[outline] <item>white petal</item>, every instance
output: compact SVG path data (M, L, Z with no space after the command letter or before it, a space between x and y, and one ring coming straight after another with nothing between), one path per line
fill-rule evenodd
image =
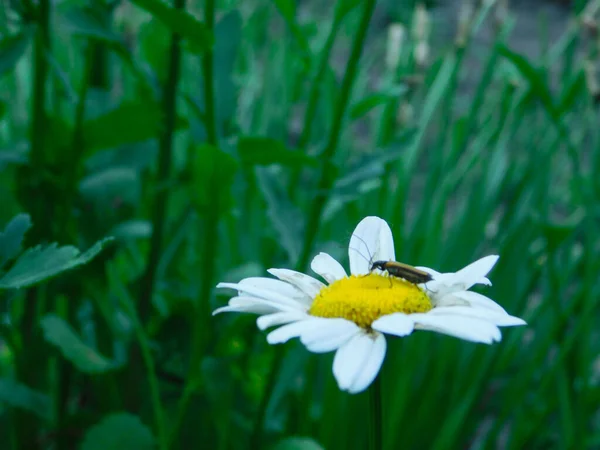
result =
M376 320L372 324L372 328L378 331L389 334L402 337L411 334L414 328L414 322L411 318L411 316L403 313L395 313L383 316Z
M375 261L380 260L391 261L395 260L395 253L392 233L387 223L379 217L370 216L365 218L358 224L351 237L349 247L349 257L351 273L354 275L369 274L371 264Z
M287 324L273 331L267 335L267 342L270 344L275 344L287 342L290 338L299 337L304 332L311 330L318 327L322 327L325 319L315 318L310 317L307 319Z
M316 279L308 275L288 269L269 269L268 272L272 274L272 275L293 285L306 294L309 299L308 305L310 305L315 297L325 285Z
M467 274L473 278L481 278L486 276L491 270L497 262L500 256L497 255L488 255L470 264L464 268L457 272L457 274Z
M293 311L297 310L287 306L254 297L246 296L237 296L239 297L234 297L229 300L228 305L217 309L212 314L213 316L222 312L243 312L261 314L268 314L283 311L281 310Z
M469 306L453 306L449 307L438 307L428 312L428 314L439 315L457 315L465 317L470 317L489 321L490 322L497 326L512 326L527 325L524 320L514 316L509 315L505 312L501 312L489 309L479 308L473 308Z
M241 283L219 283L216 288L228 288L238 290L238 292L243 293L250 294L250 296L270 301L295 310L305 311L310 304L307 305L296 300L285 296L277 292L259 288Z
M373 381L379 372L385 356L386 350L386 340L383 334L378 334L375 338L372 349L370 351L368 360L362 368L358 376L348 391L349 393L354 394L364 391Z
M298 312L298 309L287 305L255 297L249 296L238 296L230 299L227 305L234 307L242 307L269 308L274 312L286 311L289 312Z
M475 284L482 284L488 286L492 286L492 282L486 277L482 277L482 278L475 282Z
M326 280L330 284L347 276L346 272L341 264L331 256L329 254L321 252L316 256L313 259L311 263L311 269Z
M426 288L433 296L434 303L436 303L440 298L449 293L465 291L472 287L475 284L491 285L490 280L486 276L496 263L499 257L496 255L489 255L474 262L459 271L455 273L440 273L426 267L418 267L432 274L434 279L426 284Z
M426 272L430 274L434 277L440 275L441 275L441 273L433 269L423 266L415 266L415 268Z
M487 297L476 292L468 291L460 291L444 296L436 302L436 306L470 306L474 308L481 308L488 309L502 313L508 314L499 304Z
M458 282L465 285L464 290L469 289L473 284L480 283L485 284L490 281L485 277L491 270L499 259L499 255L489 255L474 262L457 272L456 272L455 276Z
M242 286L248 286L270 291L276 292L282 295L304 303L306 300L306 294L294 286L286 282L277 279L261 277L251 277L241 280L238 284Z
M230 299L228 303L229 306L239 306L243 307L249 305L255 305L258 307L268 307L278 312L282 311L293 312L304 312L294 307L264 299L250 296L238 296Z
M303 313L297 312L279 312L271 314L263 315L257 319L257 325L259 329L264 330L267 328L278 325L281 325L301 320L308 318L308 315Z
M363 331L354 323L345 319L339 318L329 319L322 327L316 329L312 329L305 332L300 336L301 341L306 347L310 351L317 353L322 353L332 351L337 349L344 344L355 335Z
M381 366L385 353L385 338L380 333L374 336L364 333L360 333L352 338L345 344L337 350L334 358L333 371L335 377L341 390L357 393L364 389L370 384L377 374Z
M215 309L212 314L213 316L224 312L252 313L259 314L269 314L278 310L270 307L257 305L246 305L244 306L226 306Z
M485 343L490 344L501 339L501 333L497 326L488 321L469 317L450 315L438 315L427 313L421 314L412 314L415 324L415 329L419 329L435 331L469 341Z

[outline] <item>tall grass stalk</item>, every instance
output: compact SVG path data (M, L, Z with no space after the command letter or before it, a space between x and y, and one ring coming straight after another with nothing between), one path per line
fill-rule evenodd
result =
M152 406L159 450L167 450L168 444L166 429L165 418L156 368L149 340L143 325L135 308L132 304L129 297L123 297L122 301L126 310L133 322L134 329L138 344L141 350L142 360L149 386L150 401Z
M46 112L48 65L47 59L50 49L50 21L51 7L50 0L39 0L36 9L36 28L33 44L33 65L31 119L29 130L30 151L29 152L31 178L24 181L34 228L30 235L30 240L39 242L47 238L47 229L44 225L48 219L48 203L39 193L45 190L46 139L48 130ZM27 386L35 387L42 375L46 360L42 355L35 355L35 327L44 306L44 301L40 298L45 290L35 287L27 291L22 319L20 325L23 352L16 360L16 370L18 379ZM27 412L20 411L14 414L16 435L14 441L16 448L26 448L32 445L36 435L38 419Z
M159 139L159 149L156 180L155 187L157 188L151 214L152 230L150 241L150 250L146 266L141 279L138 304L141 327L147 322L152 310L152 303L157 271L163 249L163 242L166 223L169 216L168 207L170 191L167 187L171 173L173 138L177 113L176 107L177 89L180 77L181 43L181 37L176 33L172 33L169 51L168 68L167 76L162 93L162 108L164 120L164 127ZM134 386L142 376L140 358L145 356L138 349L134 348L132 355L131 375L130 382ZM130 389L128 393L129 409L138 410L141 400L137 389ZM183 10L185 6L185 0L174 0L173 4L176 9Z
M62 214L57 219L59 224L57 233L62 242L71 242L76 240L76 225L73 212L78 189L78 185L85 145L83 133L87 97L94 58L88 41L85 57L84 68L75 109L74 125L71 149L63 163L65 167L65 184L63 188L62 205L57 205ZM56 380L56 422L59 433L57 449L68 449L71 445L71 439L68 434L63 431L67 429L68 417L68 403L72 393L73 381L76 374L71 363L65 360L58 360L56 366L57 371ZM72 300L67 302L63 307L65 319L70 323L75 319L78 303L75 299L80 298L83 291L79 280L73 280L69 288L69 295Z
M171 43L169 53L168 73L162 94L162 106L164 117L164 128L160 136L156 183L157 191L152 210L152 231L148 261L142 280L139 303L140 317L143 323L148 319L152 306L152 295L154 290L156 273L160 260L168 209L168 204L170 191L167 186L171 173L173 138L177 113L176 109L177 91L180 76L181 44L181 37L175 33L171 36ZM173 6L177 9L184 9L185 0L174 0Z
M295 270L305 270L309 260L318 231L321 215L328 198L335 179L336 170L333 165L333 160L341 136L344 119L358 70L358 65L373 12L376 4L376 0L365 0L359 27L354 40L342 82L339 98L335 106L334 116L327 144L321 155L322 161L321 171L317 187L316 197L309 211L303 246ZM279 371L285 355L285 347L275 349L275 355L267 379L272 384L267 384L261 399L253 432L253 445L262 445L262 436L266 412L273 390L273 383Z
M218 229L220 217L219 213L221 200L219 194L219 181L216 176L217 172L216 166L214 172L208 176L212 177L207 184L209 191L206 198L212 198L212 204L205 210L202 262L203 272L195 316L192 320L192 336L191 351L187 376L182 397L178 405L176 418L169 441L169 447L176 445L180 431L197 386L201 363L208 340L210 313L210 302L215 276L215 261L218 248ZM219 147L218 136L214 73L214 52L212 48L206 50L202 56L203 86L203 95L205 103L204 122L208 144L215 148ZM214 33L215 23L215 0L206 0L204 6L204 16L205 24L209 32Z
M320 156L322 161L321 170L314 199L311 204L305 229L305 235L302 248L296 268L303 271L308 264L318 232L322 212L327 201L336 178L336 172L333 161L340 139L345 116L358 70L358 66L369 24L376 4L376 0L365 0L361 19L352 47L342 82L338 101L335 106L333 121L326 146Z
M323 80L327 72L332 49L341 25L341 16L336 10L341 7L342 2L338 2L336 8L333 21L325 42L319 56L314 75L311 84L304 116L303 125L303 129L297 144L299 150L305 152L311 140L314 121L321 96ZM288 191L291 200L293 200L298 191L297 186L299 180L302 172L302 168L297 168L291 173Z
M383 435L382 402L381 373L380 373L369 388L370 412L370 439L369 450L383 450Z

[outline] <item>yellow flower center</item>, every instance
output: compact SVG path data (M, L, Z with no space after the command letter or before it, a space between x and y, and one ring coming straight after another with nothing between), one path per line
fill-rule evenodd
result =
M431 301L425 292L415 285L399 278L380 275L372 273L364 276L351 276L337 281L323 288L316 296L308 312L314 316L330 318L344 318L352 321L363 328L368 329L375 320L382 316L397 312L409 314L426 312L432 309Z

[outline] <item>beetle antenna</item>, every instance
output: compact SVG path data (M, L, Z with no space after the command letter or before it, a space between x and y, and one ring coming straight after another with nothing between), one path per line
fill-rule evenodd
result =
M353 247L349 247L349 250L352 250L359 254L362 257L367 261L369 265L372 263L372 259L374 258L369 259L359 250L358 249ZM338 243L336 243L337 246L341 248L344 247L345 247ZM361 238L357 236L359 239ZM370 252L367 253L369 253L370 256ZM368 251L368 247L367 250Z
M355 237L361 241L364 245L368 253L369 257L369 258L368 262L370 266L373 262L374 257L371 253L367 244L364 239L357 235L353 234L352 235L351 237Z
M371 260L367 259L368 258L357 249L353 247L349 247L349 250L353 250L366 260L369 263L367 264L371 264Z

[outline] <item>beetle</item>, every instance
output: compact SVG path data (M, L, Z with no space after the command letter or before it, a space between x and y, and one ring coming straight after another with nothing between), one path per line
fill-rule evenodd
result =
M429 273L406 264L395 261L389 261L379 260L373 262L370 269L371 272L377 269L388 273L392 276L402 278L411 283L420 284L433 280L433 277Z
M373 258L365 241L359 236L353 235L356 237L364 244L370 257L368 260L358 249L353 249L369 262L370 266L370 273L377 269L387 273L391 276L401 278L413 284L422 284L433 280L432 275L427 272L404 263L393 261L378 260L371 262Z

